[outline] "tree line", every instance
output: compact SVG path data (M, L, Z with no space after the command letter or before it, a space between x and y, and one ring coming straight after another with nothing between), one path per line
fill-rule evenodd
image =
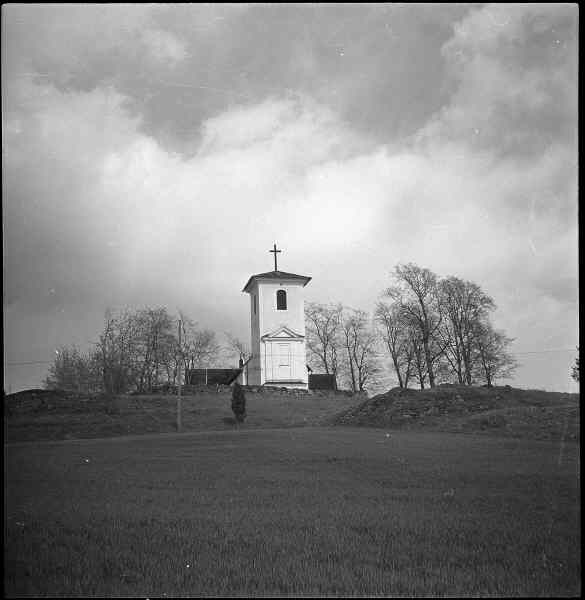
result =
M162 385L178 385L179 367L183 375L190 369L201 367L212 367L228 360L234 361L234 356L244 352L245 345L228 333L223 344L218 341L216 333L208 329L198 327L196 323L184 314L180 314L180 320L171 316L165 307L125 310L117 313L106 311L104 326L94 347L84 352L73 346L66 346L57 350L44 383L46 388L69 390L84 393L104 393L115 394L131 391L149 392ZM181 325L181 336L178 327L179 321Z
M496 306L493 299L476 284L453 276L441 278L428 269L410 263L396 266L392 274L392 285L383 291L373 313L337 304L307 303L305 308L307 359L312 370L335 375L339 387L359 392L379 381L384 372L383 362L388 362L399 386L404 388L415 385L422 389L446 382L470 385L486 383L489 387L497 380L512 376L517 364L509 350L512 339L493 327L489 319ZM211 329L201 328L184 313L175 318L163 307L116 312L107 311L97 342L87 352L70 345L59 349L46 377L45 387L91 393L149 392L163 385L177 385L179 374L195 368L221 366L250 358L248 345L226 332L222 343ZM180 337L177 325L179 319L182 325Z
M478 384L492 385L496 380L511 377L518 364L508 349L513 339L493 327L490 317L496 306L492 298L475 283L452 276L440 278L429 269L411 263L396 266L392 274L392 285L383 291L372 315L362 310L345 307L341 303L329 304L310 303L306 305L307 344L310 366L336 376L338 383L355 391L364 389L378 379L383 370L381 365L383 356L390 360L399 388L417 385L422 389L446 382L469 385Z

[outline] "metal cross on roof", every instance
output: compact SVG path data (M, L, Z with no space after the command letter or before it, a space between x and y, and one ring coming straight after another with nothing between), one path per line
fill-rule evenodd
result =
M268 251L274 254L274 270L277 271L277 253L280 253L281 251L282 250L277 250L276 244L274 242L273 250L270 250Z

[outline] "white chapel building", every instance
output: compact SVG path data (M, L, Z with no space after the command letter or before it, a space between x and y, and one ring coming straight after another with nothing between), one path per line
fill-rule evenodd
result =
M275 243L273 250L275 269L269 272L252 275L242 290L250 295L251 329L251 351L252 357L247 366L247 384L308 389L308 376L306 360L304 300L304 288L312 277L279 271L277 267L277 251Z

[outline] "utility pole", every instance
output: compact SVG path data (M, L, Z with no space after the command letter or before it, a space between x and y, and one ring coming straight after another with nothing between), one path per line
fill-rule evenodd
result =
M181 339L181 335L182 323L180 318L178 324L178 333L179 353L178 376L178 383L177 406L177 431L181 431L182 424L181 421L181 404L182 398L181 394L182 378L182 360L183 362Z

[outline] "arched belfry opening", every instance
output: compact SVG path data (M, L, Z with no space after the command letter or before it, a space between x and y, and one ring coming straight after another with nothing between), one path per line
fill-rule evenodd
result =
M277 305L277 310L287 310L287 296L286 291L281 289L277 291L276 295Z

